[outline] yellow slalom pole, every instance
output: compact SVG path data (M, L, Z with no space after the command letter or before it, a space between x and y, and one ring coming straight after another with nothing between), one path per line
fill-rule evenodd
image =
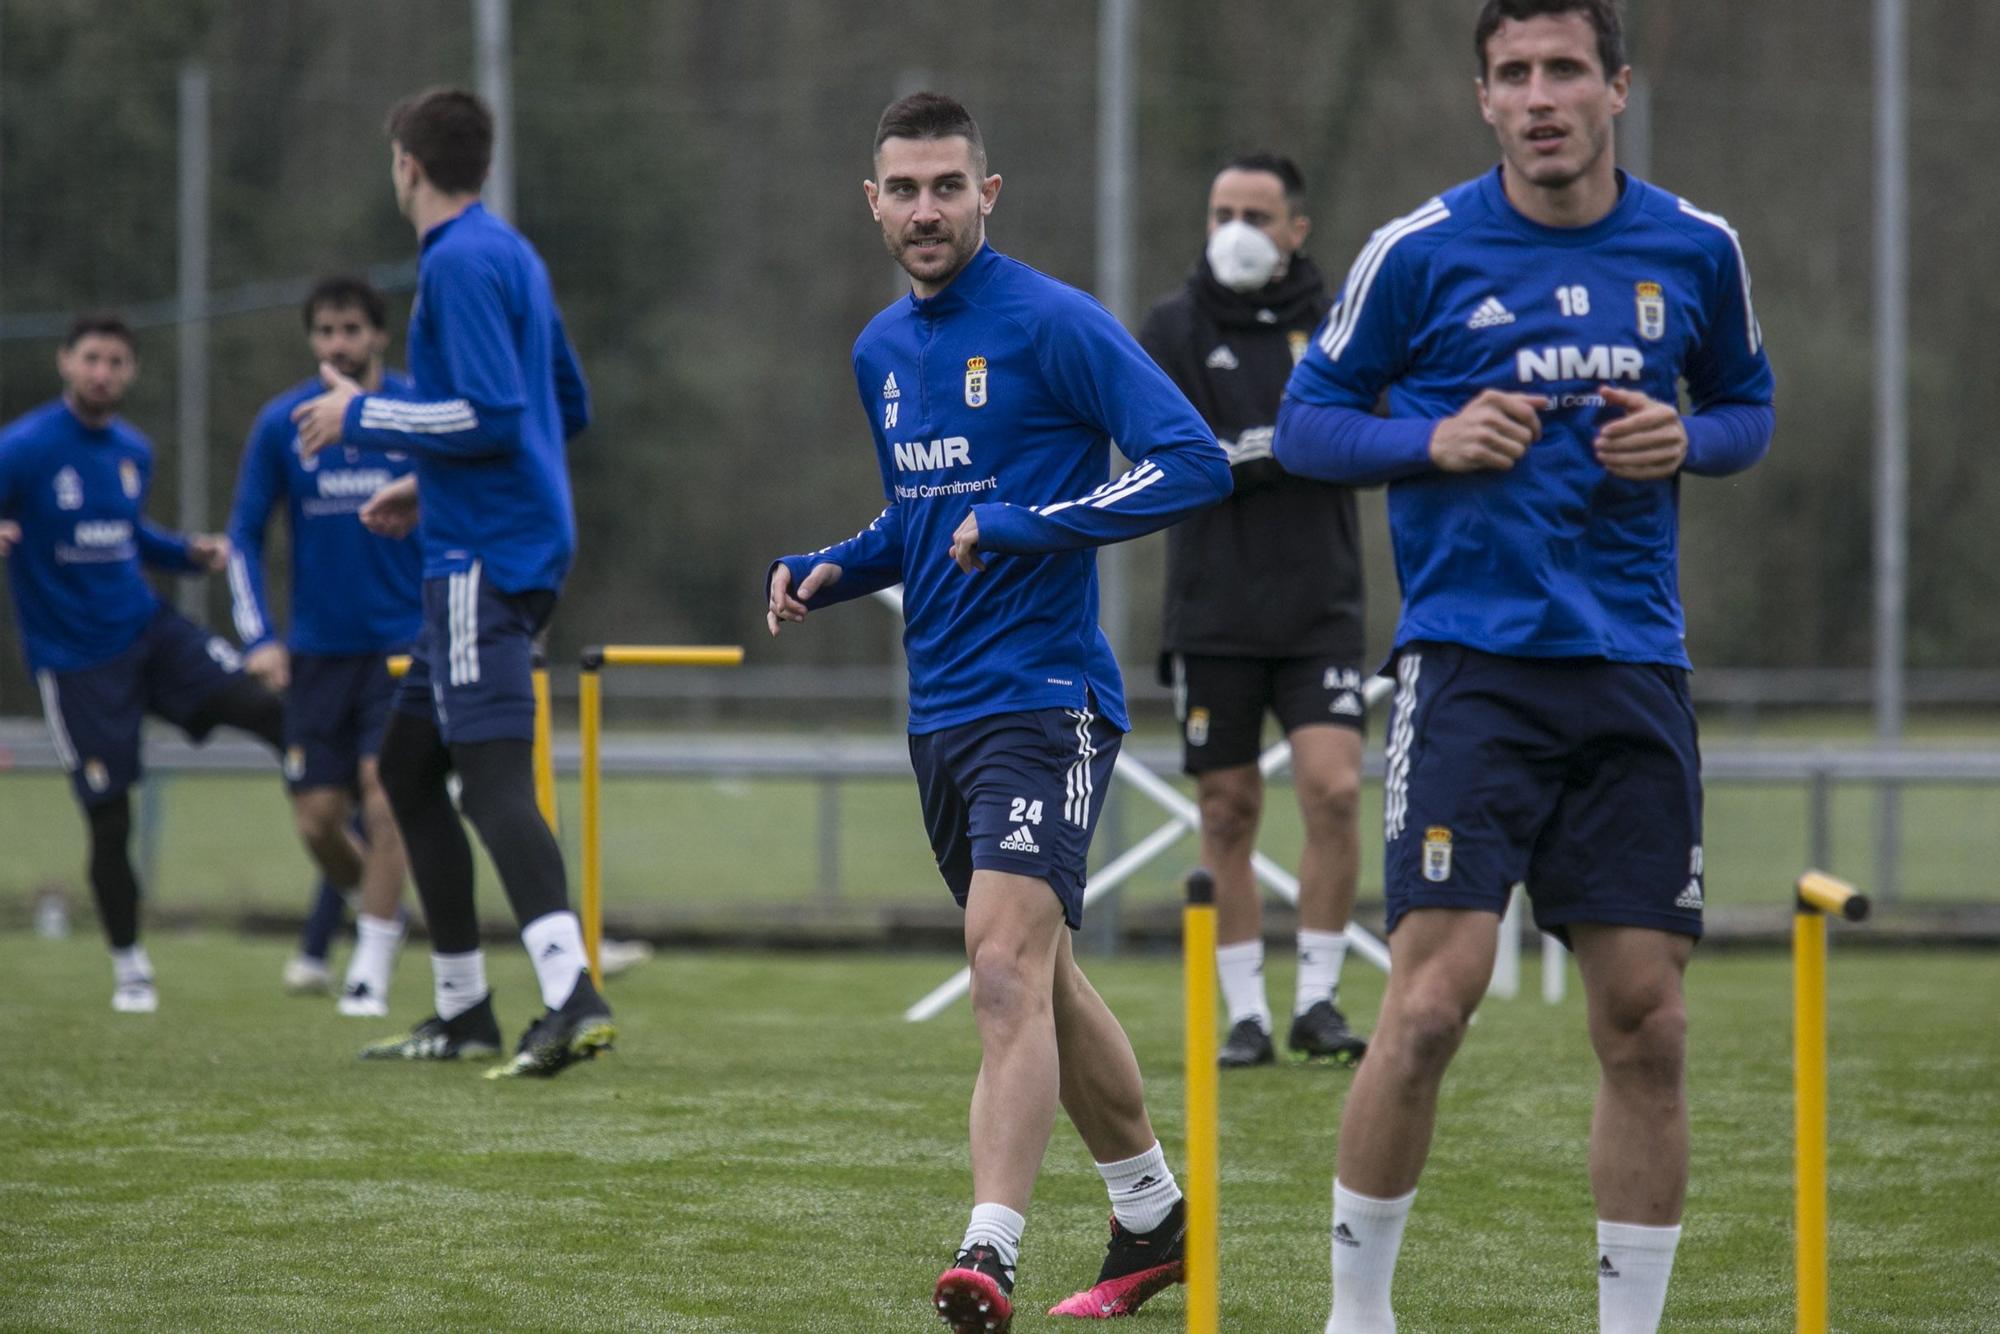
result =
M1797 880L1793 934L1794 1012L1797 1331L1801 1334L1826 1334L1829 1324L1828 1091L1826 1013L1827 916L1836 914L1851 922L1863 921L1870 912L1869 900L1845 882L1820 871L1808 871Z
M532 675L535 706L533 741L533 759L536 802L542 816L552 833L560 833L560 826L552 748L552 720L550 678L546 666L536 666Z
M1186 1240L1187 1334L1215 1334L1219 1329L1219 1117L1215 972L1216 916L1213 880L1207 871L1197 870L1187 877L1183 936L1187 1164L1186 1193L1188 1210Z
M744 650L741 646L687 646L607 645L597 651L604 666L737 666L743 662Z
M594 652L586 652L579 678L580 742L580 776L582 867L581 918L587 957L594 981L601 985L603 980L599 959L602 930L601 809L601 678Z

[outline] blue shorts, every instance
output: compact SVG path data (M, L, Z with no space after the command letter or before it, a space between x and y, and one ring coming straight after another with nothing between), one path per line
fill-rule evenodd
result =
M961 908L965 904L974 870L990 870L1043 879L1059 897L1069 927L1080 927L1090 838L1103 805L1123 734L1094 711L1052 708L994 715L937 732L910 736L909 747L921 797L925 824L940 872Z
M1390 931L1411 908L1462 908L1503 912L1512 884L1526 881L1537 926L1567 941L1568 923L1626 924L1700 937L1703 899L1702 802L1697 727L1684 669L1664 665L1499 656L1452 644L1414 643L1398 652L1385 784L1385 881Z
M360 761L376 756L397 689L383 654L343 655L294 654L291 659L291 682L284 696L285 776L292 791L316 788L355 788Z
M557 595L548 589L509 594L486 583L479 561L467 570L423 582L423 630L395 699L395 711L433 718L446 744L508 739L532 741L534 731L533 642L553 613Z
M131 647L109 662L72 672L38 671L37 680L53 742L80 802L88 807L111 801L126 792L141 776L141 722L146 712L165 719L199 743L210 728L201 715L202 707L241 673L240 659L232 646L163 604Z

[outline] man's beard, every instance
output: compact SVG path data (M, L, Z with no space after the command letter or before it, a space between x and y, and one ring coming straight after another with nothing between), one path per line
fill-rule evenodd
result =
M920 233L906 233L899 239L885 238L885 243L892 256L909 276L920 281L941 286L946 284L962 270L983 241L983 230L976 221L968 225L964 234L956 234L949 229L941 227ZM911 265L907 257L914 253L934 259L940 252L913 252L912 246L916 241L933 238L940 239L946 244L940 250L948 259L941 270L931 274L923 274Z

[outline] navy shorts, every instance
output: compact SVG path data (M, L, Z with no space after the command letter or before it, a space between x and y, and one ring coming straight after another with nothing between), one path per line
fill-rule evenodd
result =
M508 594L485 582L480 561L466 570L423 582L423 631L394 702L396 711L434 719L446 744L506 739L532 741L534 732L533 642L553 613L557 594L545 589Z
M1399 652L1385 781L1385 881L1390 931L1411 908L1462 908L1503 912L1513 884L1526 881L1537 926L1567 941L1566 925L1577 922L1645 927L1700 937L1703 899L1702 804L1697 728L1684 669L1663 665L1498 656L1451 644L1414 643Z
M1364 674L1353 661L1324 657L1271 658L1173 654L1171 668L1176 714L1183 731L1183 772L1191 774L1256 763L1261 756L1263 719L1267 711L1275 715L1285 734L1306 725L1331 724L1365 732Z
M389 676L385 654L353 655L294 654L291 659L291 682L285 694L285 777L292 791L332 787L353 789L357 782L359 762L376 757L396 691L396 682Z
M1090 839L1104 801L1123 734L1093 710L1053 708L1000 714L908 739L919 788L925 824L941 875L962 908L975 870L991 870L1044 880L1060 899L1068 926L1080 927Z
M37 681L53 742L80 802L89 807L113 800L128 790L141 776L141 722L149 712L181 728L194 742L203 741L209 729L201 708L241 673L240 659L233 646L162 604L134 644L110 662L72 672L38 671Z

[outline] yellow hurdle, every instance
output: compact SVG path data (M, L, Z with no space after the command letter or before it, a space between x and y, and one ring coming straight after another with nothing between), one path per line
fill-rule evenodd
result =
M582 886L580 912L588 961L595 981L603 983L599 958L602 935L601 768L602 726L601 670L607 666L696 667L738 666L745 658L742 646L609 645L587 648L582 653L579 679L581 835Z
M1186 1269L1188 1334L1216 1334L1219 1328L1219 1115L1215 975L1216 915L1213 880L1207 871L1198 870L1187 876L1184 916L1184 1002L1187 1159L1185 1193L1187 1201Z
M1829 1325L1827 1137L1828 1111L1826 1008L1827 915L1836 914L1849 921L1863 921L1869 913L1869 900L1845 882L1819 871L1809 871L1797 881L1793 936L1794 976L1794 1014L1797 1331L1801 1334L1826 1334Z
M552 833L560 833L559 813L553 761L551 693L549 675L538 650L532 675L535 708L532 749L537 806ZM387 671L392 678L399 679L406 675L412 662L409 654L390 655L386 660Z

